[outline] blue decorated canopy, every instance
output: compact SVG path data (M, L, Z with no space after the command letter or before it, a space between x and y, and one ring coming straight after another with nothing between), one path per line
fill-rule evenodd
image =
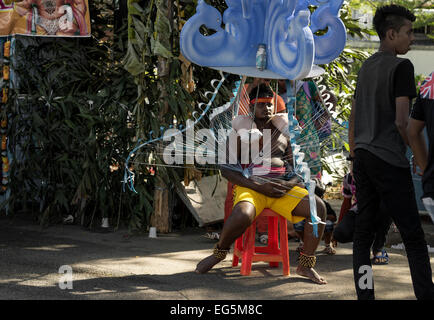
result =
M200 0L197 6L197 13L187 21L182 30L180 40L182 54L190 61L202 66L214 68L222 71L255 77L288 79L295 80L319 75L323 70L315 65L329 63L339 56L346 44L346 32L345 27L339 16L339 10L344 0L226 0L228 8L223 14L223 18L217 9ZM265 44L267 55L267 68L263 71L259 71L256 67L256 54L259 44ZM200 31L202 25L216 32L211 35L203 35ZM318 6L312 15L308 6ZM314 34L319 30L324 30L323 36Z

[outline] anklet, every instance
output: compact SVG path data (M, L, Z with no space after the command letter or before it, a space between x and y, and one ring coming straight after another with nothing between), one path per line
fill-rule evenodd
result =
M308 268L312 268L315 266L316 262L316 257L314 256L309 256L305 254L302 252L300 252L299 260L299 264L304 267Z
M216 244L214 248L213 253L214 257L215 257L220 260L224 260L226 258L227 254L229 251L229 249L225 250L218 248L218 244Z

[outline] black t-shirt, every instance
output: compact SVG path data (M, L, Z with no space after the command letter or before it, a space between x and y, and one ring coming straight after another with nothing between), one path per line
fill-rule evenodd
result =
M360 148L370 152L393 166L407 168L409 167L409 163L406 157L406 152L407 148L401 136L395 123L396 119L396 98L406 96L411 99L416 96L416 90L414 80L414 68L410 60L397 57L389 52L377 52L366 60L363 64L358 74L358 78L355 96L355 109L354 134L355 150Z
M417 90L415 86L414 75L414 67L410 61L411 60L403 60L397 67L394 76L394 94L395 98L398 97L402 97L407 96L411 99L416 97L416 92ZM355 98L355 93L354 96Z
M397 67L395 72L394 79L395 97L403 97L407 96L411 99L415 97L417 90L415 85L414 76L414 68L410 60L403 60Z
M434 100L427 98L423 98L419 96L416 101L412 109L411 116L412 118L417 120L424 121L426 126L427 132L429 138L428 157L428 164L423 176L422 182L424 193L423 197L430 197L434 198Z

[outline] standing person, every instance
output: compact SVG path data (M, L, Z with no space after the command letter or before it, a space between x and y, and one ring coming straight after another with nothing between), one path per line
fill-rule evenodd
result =
M397 54L407 54L414 39L412 26L415 16L406 8L396 5L378 7L374 17L374 26L380 38L380 49L364 62L359 72L354 100L350 118L349 131L350 155L354 160L353 171L357 189L358 212L356 216L353 250L353 268L356 291L358 299L375 299L370 256L370 248L374 238L376 214L384 214L384 210L380 210L380 200L391 216L399 230L406 249L415 294L418 299L434 299L434 287L430 262L423 230L421 226L409 164L405 155L408 142L406 130L411 99L416 96L413 65L408 59L398 58Z
M409 141L414 155L415 162L422 170L421 175L423 175L422 182L423 188L423 192L422 200L426 209L429 213L434 224L434 137L434 71L425 80L421 86L419 95L412 110L408 128ZM429 140L429 153L427 149L423 133L425 125L427 129Z

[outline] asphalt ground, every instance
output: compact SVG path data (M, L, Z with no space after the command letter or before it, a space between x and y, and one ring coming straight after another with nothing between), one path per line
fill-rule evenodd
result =
M194 272L196 264L210 253L216 241L204 238L205 231L201 228L192 228L177 232L150 238L146 235L131 235L125 230L107 233L94 233L75 225L56 225L43 229L35 224L17 217L12 219L1 217L0 225L0 300L154 300L178 301L183 300L356 300L352 270L352 244L339 244L336 255L332 256L320 252L324 247L322 242L318 249L316 271L328 280L328 285L317 285L295 273L297 257L296 249L298 242L289 241L291 273L289 277L282 276L282 267L271 268L264 262L254 262L251 276L241 276L239 267L231 267L232 253L207 274L199 275ZM388 248L390 264L373 266L376 298L386 300L414 300L414 295L405 250ZM434 254L430 253L431 265L434 261Z

